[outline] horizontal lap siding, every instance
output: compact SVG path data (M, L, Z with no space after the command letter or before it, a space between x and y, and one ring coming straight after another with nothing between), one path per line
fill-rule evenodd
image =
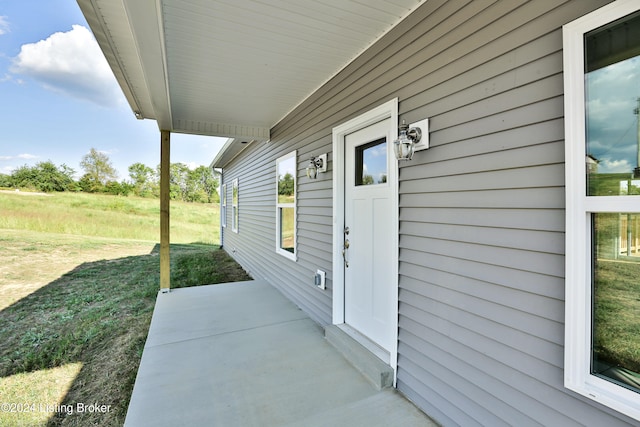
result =
M563 388L564 292L564 155L562 49L561 26L606 2L548 1L454 2L442 6L449 10L425 16L412 32L424 34L410 45L415 54L404 67L400 99L400 118L410 122L430 117L430 150L415 153L413 160L400 165L400 263L398 388L444 425L517 425L521 426L624 425L627 419L588 403Z
M331 235L331 198L329 194L328 213L326 188L331 186L323 181L323 175L308 186L316 188L308 193L316 197L307 198L302 190L302 181L306 180L305 170L310 156L303 154L303 150L291 143L271 143L252 143L231 163L224 168L224 181L230 184L235 178L239 178L239 233L231 232L231 185L227 186L227 207L228 215L224 238L224 246L254 278L266 279L299 305L320 324L329 324L331 311L330 290L322 291L313 286L313 275L317 269L331 271L331 242L316 236L318 232ZM298 149L297 250L298 261L294 262L276 253L276 227L275 218L276 184L275 171L276 159L294 150ZM312 209L316 215L306 215ZM324 211L317 205L325 205Z
M576 0L430 0L302 103L271 130L271 143L251 146L225 170L227 182L240 175L241 234L225 233L225 246L239 244L238 259L253 272L269 279L321 323L331 322L332 252L332 128L397 96L401 118L409 123L429 117L431 149L416 153L412 161L400 164L399 315L398 389L443 425L543 425L626 425L627 419L563 389L564 289L564 156L562 25L609 2ZM275 159L295 148L298 152L298 263L275 255ZM329 171L312 182L303 173L310 156L329 152ZM328 290L320 291L309 284L316 267L328 272ZM257 235L244 235L245 226Z

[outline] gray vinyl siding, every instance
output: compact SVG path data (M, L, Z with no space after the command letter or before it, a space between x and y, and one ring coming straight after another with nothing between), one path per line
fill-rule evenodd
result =
M306 179L306 167L311 156L291 143L254 143L248 146L239 157L224 168L225 182L230 183L239 178L239 233L231 232L229 217L224 239L224 249L234 256L253 277L266 279L294 301L322 325L331 322L331 289L323 291L313 286L313 275L318 268L331 273L332 250L331 245L331 174L321 174L317 180L307 185L308 191L303 191L302 182ZM276 253L276 180L275 175L276 159L296 149L298 166L297 181L297 262L290 260ZM328 239L319 238L318 233L328 236ZM323 152L329 152L331 147L325 148ZM330 286L330 274L327 281Z
M237 247L236 257L253 275L267 278L321 324L331 323L332 247L332 128L392 98L399 97L400 119L408 123L430 117L430 149L416 153L412 161L400 164L399 311L398 389L444 426L517 426L628 425L634 422L563 388L564 292L564 154L562 25L610 1L429 0L299 106L272 129L270 144L253 144L224 169L226 183L240 176L240 234L225 230L225 250ZM298 149L298 262L289 261L275 253L275 158ZM311 155L329 152L329 171L314 182L307 179L303 172ZM312 274L318 267L328 272L328 289L322 292L312 286Z

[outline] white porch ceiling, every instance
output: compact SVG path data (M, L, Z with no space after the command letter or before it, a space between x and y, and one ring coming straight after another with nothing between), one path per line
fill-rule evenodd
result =
M77 0L133 111L138 117L157 120L160 129L176 132L226 137L248 140L269 140L269 129L323 84L416 8L423 0L88 0Z

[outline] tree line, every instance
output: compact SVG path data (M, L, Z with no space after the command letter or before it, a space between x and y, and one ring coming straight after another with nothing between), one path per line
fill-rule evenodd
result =
M66 191L109 194L127 196L131 194L142 197L158 198L160 191L160 167L152 168L141 163L134 163L128 167L129 178L118 182L118 175L107 155L93 148L81 159L80 166L84 173L79 179L75 179L76 171L64 163L58 167L51 161L40 162L32 166L24 165L14 170L9 175L0 173L0 187L5 188L25 189L46 192L59 192ZM192 171L184 163L170 163L170 199L189 202L212 203L219 201L218 188L218 178L212 169L205 166L200 166Z

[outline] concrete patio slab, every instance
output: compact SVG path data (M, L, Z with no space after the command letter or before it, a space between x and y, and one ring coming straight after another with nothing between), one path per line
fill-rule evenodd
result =
M378 390L323 338L323 329L271 286L260 280L173 290L158 297L125 423L126 427L149 426L384 426L392 425L413 426L434 426L431 420L394 389Z

